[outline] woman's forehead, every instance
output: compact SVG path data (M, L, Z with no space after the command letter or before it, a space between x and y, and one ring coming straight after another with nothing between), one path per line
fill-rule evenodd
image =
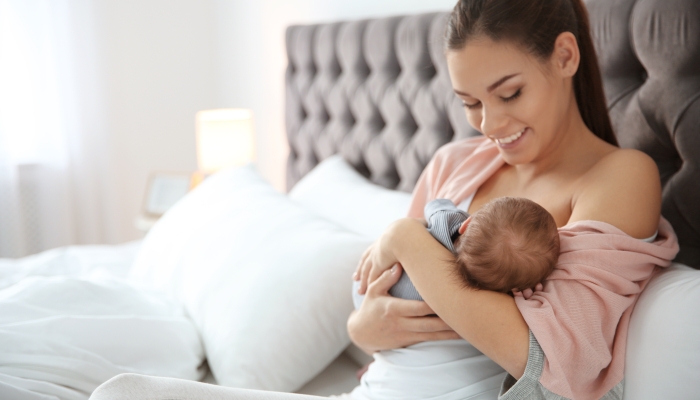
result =
M450 75L455 90L466 93L484 92L505 77L522 75L530 71L536 61L526 53L516 46L507 42L498 42L488 39L477 39L468 42L462 49L448 51L446 56Z

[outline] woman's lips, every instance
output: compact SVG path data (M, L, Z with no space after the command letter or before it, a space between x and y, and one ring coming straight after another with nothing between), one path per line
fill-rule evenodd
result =
M494 140L501 148L505 149L509 149L514 147L522 141L523 137L525 137L528 132L529 128L524 128L524 129L510 136L502 138L496 139Z

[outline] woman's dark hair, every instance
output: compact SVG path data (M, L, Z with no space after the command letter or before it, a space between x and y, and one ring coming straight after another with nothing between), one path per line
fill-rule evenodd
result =
M564 32L570 32L577 38L580 54L580 64L573 81L575 96L583 120L588 128L599 137L609 143L618 146L606 106L601 76L593 43L591 38L587 11L581 0L459 0L451 13L446 30L446 50L458 50L463 48L469 39L479 37L487 37L495 41L507 40L512 41L540 59L547 60L551 57L557 37Z

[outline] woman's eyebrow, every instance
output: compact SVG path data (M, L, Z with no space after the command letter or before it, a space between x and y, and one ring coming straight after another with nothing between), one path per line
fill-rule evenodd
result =
M498 88L501 85L510 79L516 76L520 75L520 73L515 73L517 74L513 74L505 76L494 83L487 88L487 92L491 92ZM453 89L455 93L459 95L464 96L472 97L472 96L464 92L462 92L456 89Z
M497 88L508 80L521 74L517 73L516 74L512 74L504 77L498 80L498 81L491 85L487 88L487 92L491 92Z

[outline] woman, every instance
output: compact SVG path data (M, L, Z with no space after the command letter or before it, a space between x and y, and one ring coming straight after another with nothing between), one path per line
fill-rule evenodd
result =
M663 265L675 256L673 233L660 217L661 189L656 165L647 155L634 150L619 150L607 113L597 62L588 27L587 15L581 0L460 0L451 14L447 32L447 60L454 91L464 103L468 121L485 136L444 147L424 172L414 194L411 216L420 216L423 203L440 194L458 203L475 194L467 210L472 214L491 199L504 196L523 197L537 202L553 215L558 227L589 228L583 221L597 221L601 232L613 231L619 237L653 240L659 228L665 236L666 252L656 257ZM598 350L593 365L580 365L574 357L567 365L559 365L555 353L569 351L565 329L550 334L540 329L539 320L559 316L577 321L568 308L587 298L568 298L556 289L577 284L576 280L549 282L531 298L550 306L549 310L531 306L522 296L513 297L493 292L472 290L457 283L450 268L452 255L433 239L419 220L407 219L395 223L364 255L358 276L367 295L360 309L352 314L347 324L352 340L367 352L404 347L419 342L463 337L512 375L504 384L504 398L621 398L620 367L624 362L624 335L631 306L655 267L651 262L644 265L629 285L619 285L630 290L620 303L616 297L602 297L601 320L607 311L605 298L616 302L617 319L583 333L583 340L596 345L574 354L584 354L591 348ZM161 378L120 376L102 386L93 394L94 399L146 397L154 392L183 399L206 398L273 399L302 398L296 395L265 393L225 388ZM399 261L427 303L391 298L386 292L399 278L401 268L387 269ZM585 322L596 321L600 308L593 307L580 317ZM462 162L481 154L490 155L486 163ZM553 384L546 386L539 380L544 368ZM586 286L580 294L598 293L596 287ZM570 374L581 376L579 382L570 381ZM568 332L571 337L582 333Z
M461 1L452 13L447 32L447 61L454 91L463 102L469 122L487 138L443 146L424 173L414 193L410 214L420 219L425 202L435 197L448 197L457 204L472 195L470 214L492 199L503 196L524 197L539 203L553 215L558 227L570 230L588 226L607 234L617 230L630 237L653 242L660 227L661 187L655 162L639 151L619 149L607 114L602 85L584 6L580 0L549 0L527 1ZM532 302L492 292L464 289L453 276L449 253L427 233L421 221L408 219L397 222L366 252L356 277L368 293L362 307L352 315L347 325L353 341L367 352L403 347L418 342L455 337L450 328L510 373L501 392L510 398L560 398L621 398L626 326L633 301L613 311L621 293L612 291L601 294L601 288L610 283L589 265L583 266L590 271L577 280L554 275ZM418 305L385 296L387 285L400 271L385 271L399 261L431 309L413 310ZM646 283L653 270L648 263L643 276L626 275L634 266L620 264L620 272L612 265L606 265L619 281L634 280ZM675 238L669 227L664 234L668 237L664 264L676 254ZM496 160L473 153L497 152L503 162L492 167ZM442 318L414 317L433 311ZM567 262L577 261L574 254L567 254ZM597 286L581 282L599 279ZM591 329L585 324L595 325L601 321L599 329ZM597 249L587 249L594 257ZM570 269L569 275L581 272Z

